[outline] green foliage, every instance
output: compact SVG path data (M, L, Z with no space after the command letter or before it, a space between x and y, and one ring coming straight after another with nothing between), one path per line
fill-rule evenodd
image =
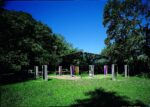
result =
M50 64L54 66L58 65L61 61L60 55L61 56L70 53L76 50L67 42L66 42L62 35L54 34L50 28L46 25L41 22L34 20L30 14L19 11L21 12L19 12L7 10L0 8L0 52L1 50L0 57L0 65L7 69L8 70L14 70L19 71L24 66L31 66L45 64ZM53 48L56 47L58 48Z
M0 0L0 6L4 6L5 5L5 1L4 0Z
M78 66L80 65L81 60L79 59L74 59L72 64Z
M97 65L104 65L109 63L109 60L104 58L100 59L95 62Z
M144 54L142 55L140 55L136 58L139 60L143 62L146 62L147 64L148 60L148 56Z
M8 66L8 68L17 70L21 69L21 64L22 66L29 65L29 63L28 54L24 51L28 50L28 51L30 50L26 44L25 45L25 41L29 40L31 44L33 40L28 38L29 36L33 36L32 34L34 26L35 21L32 18L29 14L24 14L26 13L20 12L9 11L2 9L0 9L0 28L1 26L0 33L0 51L1 49L0 58L0 63L2 66L6 66L6 69Z
M112 63L127 63L136 66L141 63L141 61L147 65L148 61L147 54L145 49L146 43L145 36L145 32L144 28L147 27L150 21L150 17L149 15L150 9L148 4L144 4L142 1L142 0L117 0L108 0L107 4L105 6L104 10L104 14L103 19L104 17L103 23L104 27L107 27L107 37L104 41L107 47L104 49L103 49L101 54L105 56L109 56ZM147 56L142 56L145 55Z

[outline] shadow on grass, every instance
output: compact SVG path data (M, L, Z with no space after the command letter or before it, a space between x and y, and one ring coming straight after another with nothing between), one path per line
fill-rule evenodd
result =
M89 99L77 100L76 101L77 104L71 105L73 107L121 107L125 106L123 107L133 106L137 106L141 107L146 106L145 104L140 101L135 101L137 102L133 103L127 100L128 98L124 96L122 97L123 96L119 96L114 92L106 92L102 89L95 89L97 90L86 93L87 96L91 96L90 97Z
M150 72L146 73L142 72L141 73L136 75L137 77L150 79Z
M51 81L53 79L49 78L48 77L48 81Z
M33 79L33 75L31 75L24 73L21 72L17 73L19 72L15 73L12 72L12 73L1 74L0 77L1 84L0 82L0 84L3 85L11 84L16 83L27 81Z
M34 74L30 74L26 72L12 72L10 73L1 74L0 77L0 85L14 84L15 83L24 82L30 80L35 80L35 78ZM48 79L49 82L51 79Z
M30 74L25 72L16 72L18 73L14 72L16 73L13 72L12 73L8 73L2 74L0 76L0 85L14 84L15 83L24 82L30 80L35 80L35 78L34 74ZM48 77L48 81L51 81L53 79L49 79Z

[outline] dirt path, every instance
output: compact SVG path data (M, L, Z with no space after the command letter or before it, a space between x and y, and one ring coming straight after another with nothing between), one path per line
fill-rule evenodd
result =
M98 79L111 78L111 76L109 75L105 77L104 75L96 75L93 77L88 77L90 76L85 77L77 76L72 77L69 75L60 75L62 76L56 75L51 75L47 77L51 78L64 79L69 80L73 80L86 79Z
M52 78L62 79L73 80L77 80L82 78L80 76L76 76L72 77L69 75L60 75L62 76L57 75L55 76L49 76L47 77Z

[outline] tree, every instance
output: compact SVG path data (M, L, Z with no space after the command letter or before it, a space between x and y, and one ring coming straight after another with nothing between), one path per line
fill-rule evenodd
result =
M142 0L108 0L107 4L105 5L104 12L104 19L103 23L104 27L107 27L107 37L105 40L105 44L107 45L106 49L104 49L102 53L106 55L111 57L111 60L114 64L114 62L119 63L133 63L136 67L138 63L139 65L139 59L138 57L142 55L146 55L145 52L145 45L146 43L145 38L145 34L144 27L148 26L150 21L150 9L148 4L142 2ZM145 57L146 59L148 61L148 57ZM147 63L146 61L145 64Z
M5 5L5 1L4 0L0 0L0 7Z
M41 22L34 20L30 14L23 12L19 12L7 10L0 8L0 36L0 52L1 50L0 57L0 62L1 68L2 66L5 72L7 70L20 71L22 68L36 65L49 64L53 66L57 65L63 60L59 57L61 56L70 53L75 50L72 46L72 45L67 42L66 41L63 37L63 36L53 33L51 29L46 25ZM56 50L55 46L56 47L58 48Z
M1 49L0 58L0 62L1 66L7 69L9 68L10 69L20 70L22 65L23 66L29 65L28 55L25 51L29 49L25 47L29 44L25 45L24 42L27 41L29 36L32 36L32 34L34 26L35 21L34 20L31 16L31 15L23 13L24 12L7 11L9 10L0 9L0 28L0 51ZM31 40L30 41L31 43Z

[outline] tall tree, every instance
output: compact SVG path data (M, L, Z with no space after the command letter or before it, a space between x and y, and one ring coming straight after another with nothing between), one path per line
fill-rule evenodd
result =
M143 60L146 61L144 60L148 61L148 58L145 52L145 47L146 43L145 38L145 32L144 28L149 25L150 21L150 15L149 17L150 11L149 4L142 2L142 0L108 0L107 4L105 5L104 12L104 19L103 23L104 27L107 27L107 37L105 40L105 44L107 45L107 49L104 50L103 55L104 53L107 55L111 57L112 62L121 63L129 63L134 62L134 64L138 63L140 58L142 58L139 56L144 56Z
M61 61L60 56L70 53L75 49L63 38L63 36L53 33L51 29L46 25L41 22L34 20L30 14L23 12L19 12L7 10L0 8L0 58L0 64L3 69L12 70L18 71L25 66L29 66L45 64L58 65Z

